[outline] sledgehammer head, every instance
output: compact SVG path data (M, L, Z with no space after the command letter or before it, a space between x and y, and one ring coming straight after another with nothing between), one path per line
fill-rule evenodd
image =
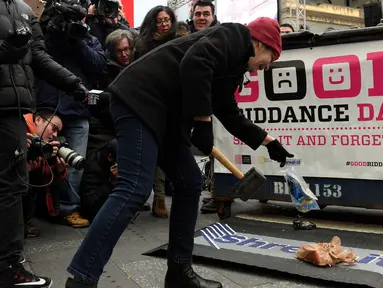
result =
M254 167L250 169L238 183L234 185L233 190L233 196L234 198L238 198L245 202L248 200L260 190L266 181L266 177Z

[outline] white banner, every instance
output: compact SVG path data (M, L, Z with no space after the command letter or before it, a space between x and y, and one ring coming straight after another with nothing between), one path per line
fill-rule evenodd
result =
M243 24L247 24L252 21L259 17L267 17L277 19L278 13L278 1L276 0L217 0L217 17L219 21L224 22L234 22Z
M264 129L271 135L277 138L295 157L289 161L287 165L294 165L302 176L359 179L383 179L383 60L383 40L285 51L279 60L271 65L269 71L262 71L246 76L250 81L243 89L240 95L236 92L236 99L245 116ZM244 172L255 166L266 175L283 175L278 163L270 161L266 147L260 147L256 152L228 133L219 122L215 119L215 145ZM217 163L215 173L229 173L224 167Z

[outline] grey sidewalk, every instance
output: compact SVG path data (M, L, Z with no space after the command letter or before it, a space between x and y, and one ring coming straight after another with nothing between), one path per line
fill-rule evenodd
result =
M130 225L122 236L115 249L111 260L106 267L102 278L99 284L99 288L163 288L164 277L166 270L166 263L164 259L142 256L142 253L166 243L168 231L168 221L155 218L148 212L142 212L135 224ZM26 255L33 271L39 275L45 275L53 278L55 288L64 288L64 284L67 277L66 268L86 233L88 229L74 229L70 227L56 225L35 220L34 222L41 230L41 235L34 239L28 239L26 245ZM316 285L301 278L294 280L290 277L272 273L268 271L240 268L236 265L215 266L198 264L194 269L204 277L214 279L222 282L225 288L250 288L254 287L271 288L333 287L326 284ZM200 215L197 228L201 228L218 220L215 214L209 215ZM253 208L259 205L253 201L245 204L238 201L233 207L233 211ZM167 196L167 206L170 207L171 198Z

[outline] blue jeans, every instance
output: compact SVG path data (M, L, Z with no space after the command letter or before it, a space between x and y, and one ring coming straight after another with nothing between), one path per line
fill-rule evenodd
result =
M62 133L66 139L70 148L82 156L86 157L89 129L89 123L87 118L75 116L65 116L63 119L64 126ZM81 205L80 188L83 172L83 170L78 171L71 166L68 170L66 181L60 183L60 209L63 214L67 215L79 209Z
M111 112L117 134L118 146L117 156L118 174L115 188L95 218L82 244L68 267L68 271L78 280L87 284L97 283L104 267L110 258L114 247L130 221L145 202L151 192L157 163L158 145L153 135L134 113L117 99L113 99L111 103ZM174 184L175 190L171 207L169 241L168 260L173 263L191 263L195 229L198 213L198 205L202 187L202 180L201 173L190 149L182 140L175 142L173 137L171 146L165 145L164 152L166 164L161 167Z

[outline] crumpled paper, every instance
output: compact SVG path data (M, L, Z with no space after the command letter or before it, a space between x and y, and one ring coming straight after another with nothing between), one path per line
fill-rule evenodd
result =
M334 236L330 243L324 243L306 244L300 247L296 254L297 258L303 261L309 262L315 265L320 266L333 266L339 263L353 264L357 262L355 253L352 251L348 251L341 247L341 241L338 236Z

